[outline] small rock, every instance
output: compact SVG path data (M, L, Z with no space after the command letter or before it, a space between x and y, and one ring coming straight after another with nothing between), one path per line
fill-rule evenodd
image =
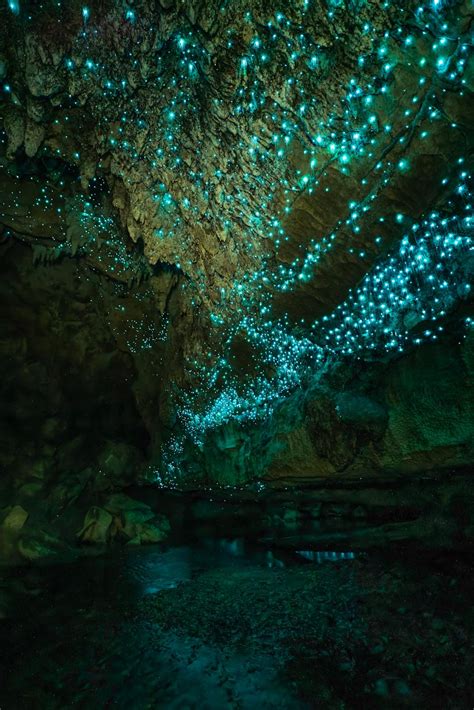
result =
M23 527L27 520L29 515L27 511L19 505L15 505L9 512L3 522L2 526L5 531L14 532L19 532Z
M55 556L62 550L63 546L61 542L56 538L39 529L34 535L33 533L21 537L18 544L18 551L23 558L29 561L33 561L44 558Z
M384 649L384 647L382 644L378 644L371 649L371 653L376 654L378 654L383 653Z
M40 492L43 486L43 484L39 481L34 482L28 482L21 486L18 491L20 495L30 498L36 497Z
M411 691L408 685L405 681L401 680L397 680L394 684L394 688L395 692L399 695L406 696L411 694Z
M389 694L389 687L387 681L384 679L378 679L375 683L375 693L380 696L387 697Z

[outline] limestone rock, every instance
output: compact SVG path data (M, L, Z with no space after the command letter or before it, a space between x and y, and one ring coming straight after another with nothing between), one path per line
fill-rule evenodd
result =
M29 513L23 508L19 505L15 505L8 513L2 524L2 527L5 532L16 533L20 532L29 517Z
M43 484L39 481L28 481L18 489L18 493L22 496L29 498L34 498L41 494L43 488Z
M137 532L135 536L131 538L128 544L135 545L147 543L152 544L161 542L165 540L167 536L167 532L164 530L154 525L147 524L143 524L135 527Z
M122 533L132 544L151 543L155 543L160 542L166 538L169 532L170 528L169 522L164 516L158 515L147 505L139 501L134 500L123 494L114 494L108 499L104 505L105 509L114 515L114 530L117 534Z
M95 485L97 490L106 490L115 487L120 487L128 484L133 481L137 466L139 462L139 454L135 448L122 442L107 441L98 458L98 471L96 475L96 481Z
M62 476L60 481L56 484L48 497L49 502L52 510L59 511L69 506L76 501L83 492L87 484L94 474L92 468L87 468L77 473L70 473Z
M25 118L18 111L11 109L6 115L4 121L4 125L8 138L8 145L7 154L9 157L13 157L15 153L21 146L23 144L25 132Z
M0 285L2 316L8 312L8 338L0 346L5 363L0 407L6 414L2 434L7 452L0 462L26 497L31 477L40 480L52 506L63 507L83 493L81 470L92 471L87 489L95 494L116 491L133 482L141 472L145 451L170 453L169 467L158 461L155 476L195 473L199 484L246 484L253 480L401 474L472 464L472 398L464 384L471 380L460 322L446 353L439 328L438 342L375 364L370 375L359 367L359 355L325 391L310 387L262 423L247 427L231 423L212 429L202 452L174 437L181 424L169 391L193 392L190 363L203 364L210 373L225 349L225 367L203 394L203 409L231 374L257 365L258 377L272 377L274 359L267 350L264 368L252 346L240 358L207 322L209 314L234 328L247 308L236 295L245 284L252 322L268 326L258 307L275 287L269 315L292 324L286 335L324 339L322 322L313 334L310 322L330 316L400 240L411 222L428 210L446 209L442 177L450 184L458 168L452 157L464 155L466 174L471 173L472 137L469 103L452 88L441 89L444 74L429 62L424 71L435 95L422 98L418 57L425 54L425 30L413 27L412 61L407 61L394 30L401 13L389 4L366 3L358 13L330 12L319 3L286 3L287 19L274 37L272 62L257 61L254 30L266 27L272 8L262 1L246 16L243 3L191 2L142 2L135 22L124 22L122 9L90 13L86 44L72 37L84 24L77 7L71 37L53 30L46 12L47 32L6 12L0 33L7 40L0 64L5 83L3 127L8 141L1 177L2 268L7 275ZM342 167L342 142L332 158L309 137L317 126L342 125L349 83L373 84L372 50L385 38L392 65L367 114L360 100L351 100L359 124L369 121L349 167ZM114 503L115 509L97 508L81 533L86 541L106 541L121 534L133 540L159 537L165 529L144 506ZM180 44L190 53L188 95L175 116L176 70L183 61ZM424 308L411 303L398 312L405 329L423 331ZM292 272L310 256L315 269L287 291L276 274ZM303 27L318 46L311 68L290 27ZM299 187L299 176L308 171L309 149L317 167L314 193ZM124 77L124 89L113 98L104 88L104 67L109 77ZM419 99L419 118L431 123L428 140L418 141L418 118L408 129ZM393 180L371 177L379 159L394 167ZM302 113L287 136L272 134L297 109ZM289 141L283 161L265 145L273 139ZM184 21L199 39L199 57L187 37L177 38ZM426 101L435 105L436 120L424 115ZM129 288L149 276L149 290ZM121 26L134 50L124 53ZM134 115L152 120L124 120L132 104ZM31 246L38 263L34 270L24 265L31 260ZM401 156L411 169L394 170ZM459 283L459 299L467 290L464 277ZM297 105L304 94L311 98L311 105ZM404 218L402 227L384 215ZM246 277L255 273L255 293ZM290 192L292 207L282 211ZM351 202L363 209L348 213ZM118 297L114 287L128 285ZM42 433L39 446L31 433ZM111 253L99 251L104 241ZM344 135L350 135L348 114Z
M23 559L30 561L36 561L45 558L56 557L61 554L66 554L68 558L74 558L74 554L72 550L65 545L61 540L45 531L40 529L40 530L31 531L29 534L21 537L18 543L18 551Z
M105 544L109 541L113 518L111 514L102 508L94 506L90 508L85 517L83 527L77 536L82 543Z
M29 119L27 119L24 141L25 145L25 151L28 157L34 157L38 151L44 139L45 133L44 126Z
M110 496L104 504L104 508L112 514L119 514L123 512L129 512L134 511L143 515L146 520L151 519L154 515L149 506L144 503L133 499L126 495L121 493L117 493Z

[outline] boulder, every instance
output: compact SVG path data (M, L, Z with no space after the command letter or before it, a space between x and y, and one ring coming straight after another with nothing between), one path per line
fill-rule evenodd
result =
M18 543L18 551L23 559L30 561L35 561L46 558L53 557L68 550L66 545L57 538L42 530L38 530L21 537Z
M111 528L113 521L112 515L107 511L99 507L95 506L90 508L85 517L83 527L77 535L81 542L95 544L106 544L109 540L111 536Z
M97 470L94 483L96 491L104 491L130 484L134 479L140 460L140 455L136 448L122 442L107 441L98 457L97 466Z
M112 494L102 506L90 508L85 517L83 528L78 534L78 538L83 542L93 544L107 544L120 537L134 544L162 542L168 535L170 528L168 520L163 515L158 515L144 503L134 500L123 494Z
M147 520L154 517L154 513L148 505L140 501L135 500L124 494L120 493L116 493L111 495L104 504L104 508L112 514L119 514L128 511L140 511L144 516L148 515Z
M3 522L2 525L3 530L6 532L16 533L21 531L26 522L28 518L29 514L23 507L19 505L14 505L8 513Z
M162 542L168 536L168 531L152 524L143 524L135 527L136 534L129 540L128 544L132 545L143 544L150 544Z
M24 496L28 498L34 498L38 496L42 491L43 485L40 481L28 481L18 489L19 496Z
M83 492L89 481L93 476L93 470L89 467L77 473L63 475L60 480L55 486L48 497L51 509L56 510L61 510L69 506L76 501Z
M123 494L114 494L108 499L104 505L105 509L115 516L114 519L116 532L121 532L132 544L151 543L160 542L166 538L170 528L169 522L164 516L158 515L148 506L144 503L134 500Z

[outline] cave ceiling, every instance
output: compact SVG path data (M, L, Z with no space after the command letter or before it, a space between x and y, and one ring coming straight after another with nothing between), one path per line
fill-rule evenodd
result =
M446 316L469 298L472 275L472 168L474 136L472 2L295 0L271 3L266 0L170 0L35 2L8 0L2 7L0 70L2 131L0 172L2 240L21 239L44 259L78 258L122 285L147 282L177 345L168 383L182 435L200 444L207 431L233 421L247 423L267 418L282 399L317 382L342 362L348 365L396 357L407 350L440 338Z

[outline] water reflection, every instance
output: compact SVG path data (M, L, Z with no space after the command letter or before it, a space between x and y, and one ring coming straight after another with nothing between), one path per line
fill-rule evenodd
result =
M355 559L355 552L320 551L308 550L297 550L296 554L306 559L320 563L326 561L330 561L351 560Z

